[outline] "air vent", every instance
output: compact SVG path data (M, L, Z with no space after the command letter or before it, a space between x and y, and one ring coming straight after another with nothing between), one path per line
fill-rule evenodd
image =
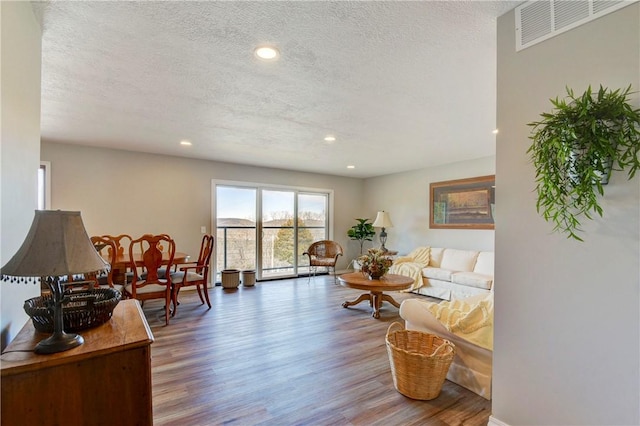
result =
M626 1L622 0L586 0L582 1L568 0L533 0L520 5L515 9L516 29L516 50L518 51L531 46L619 9L634 3L639 0Z

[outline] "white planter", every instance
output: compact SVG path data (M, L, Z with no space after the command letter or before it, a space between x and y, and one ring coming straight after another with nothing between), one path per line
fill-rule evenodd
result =
M355 272L360 271L361 267L361 266L357 259L353 259L355 260L352 260L352 265Z

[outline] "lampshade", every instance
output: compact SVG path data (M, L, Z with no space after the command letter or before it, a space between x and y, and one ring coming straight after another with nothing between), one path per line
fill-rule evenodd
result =
M85 273L108 269L109 265L96 251L84 227L80 212L64 211L43 211L37 210L30 229L22 245L13 257L2 267L1 274L11 276L35 277L60 276Z
M375 227L386 228L392 228L393 224L388 213L384 211L379 211L373 224L371 224Z
M22 245L0 272L3 278L7 276L30 277L40 277L51 291L51 304L48 310L53 313L54 333L37 344L34 351L40 354L51 354L71 349L82 344L85 340L77 333L64 333L63 306L68 300L58 277L69 275L93 272L110 268L109 264L98 254L85 229L79 212L61 211L43 211L37 210L30 229Z

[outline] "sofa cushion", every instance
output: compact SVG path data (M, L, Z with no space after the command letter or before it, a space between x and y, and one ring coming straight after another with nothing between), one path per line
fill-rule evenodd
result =
M468 272L465 271L461 272L456 272L451 275L451 282L472 287L480 288L490 290L493 282L493 277L489 275L480 274L473 272Z
M451 281L451 276L454 271L449 270L440 268L428 267L422 268L422 272L425 277L445 281Z
M445 248L439 248L431 247L430 250L430 261L429 266L436 268L439 268L441 263Z
M481 274L492 276L494 275L494 252L483 252L485 251L479 253L476 263L473 270L475 272Z
M473 271L479 252L475 251L454 249L445 249L440 266L442 268L454 271Z

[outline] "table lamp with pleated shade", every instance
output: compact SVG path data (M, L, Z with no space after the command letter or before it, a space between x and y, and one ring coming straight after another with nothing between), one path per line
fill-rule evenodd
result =
M40 277L45 282L52 294L52 303L54 331L50 337L39 342L34 351L43 354L60 352L81 345L84 341L81 335L64 332L63 311L66 300L63 286L60 281L60 277L76 274L83 274L108 269L109 265L97 252L86 231L79 211L37 210L32 225L22 245L15 254L0 270L3 281L18 281L17 277Z

